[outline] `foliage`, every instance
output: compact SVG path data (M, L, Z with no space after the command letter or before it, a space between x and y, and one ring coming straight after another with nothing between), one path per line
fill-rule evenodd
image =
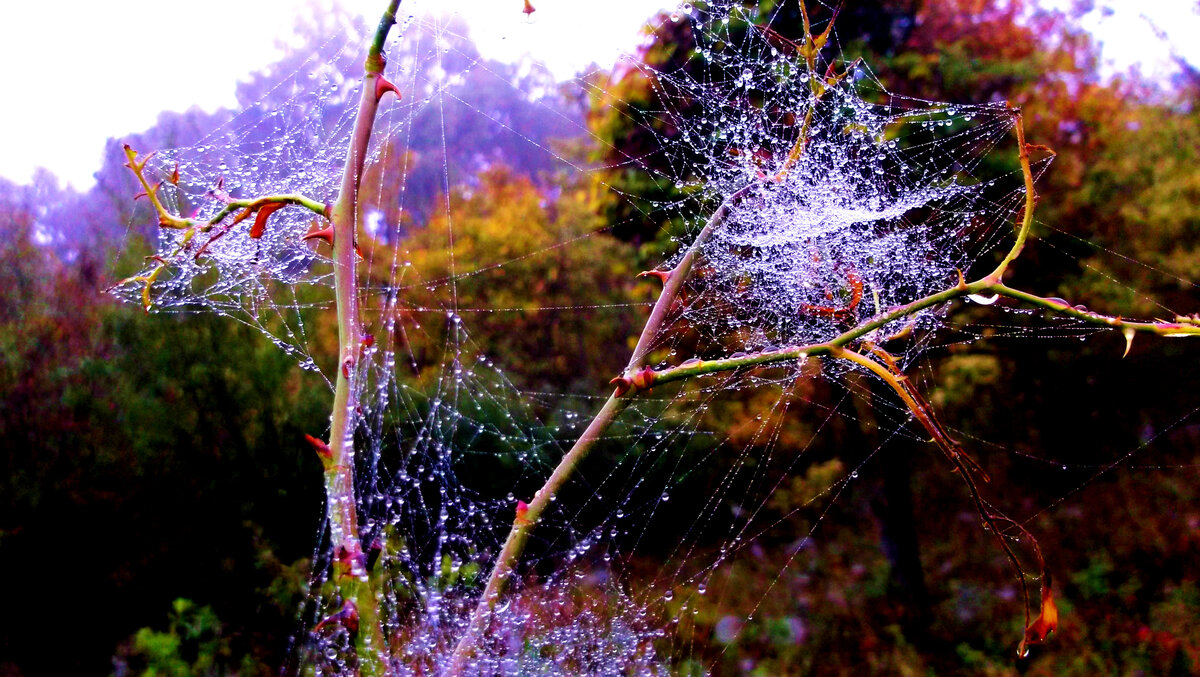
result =
M249 655L236 660L229 639L222 635L222 624L210 606L197 607L191 600L180 598L173 601L167 631L159 632L147 627L140 629L128 644L119 649L114 674L120 676L137 674L146 677L181 677L189 675L266 675L271 673L267 667L256 663Z
M318 465L300 441L325 415L326 386L247 328L219 317L143 317L138 309L108 305L96 292L129 271L140 251L104 270L112 246L148 223L114 143L89 195L60 190L46 177L29 189L3 185L0 251L0 437L6 440L0 508L0 575L13 582L35 575L55 585L14 587L0 631L0 670L37 674L53 655L59 668L87 674L105 669L115 646L130 670L161 674L254 672L283 664L304 587L320 497ZM1187 392L1200 374L1183 346L1141 339L1120 363L1121 338L1020 340L1026 318L1013 315L1003 327L971 330L936 353L917 379L964 436L996 443L981 454L1007 509L1034 520L1055 565L1064 617L1060 636L1027 666L1035 673L1193 672L1200 663L1195 474L1200 433L1187 417L1197 403ZM804 449L807 465L763 467L762 482L782 484L765 517L788 525L744 547L703 594L678 590L667 614L696 610L678 629L692 655L679 672L706 665L722 673L815 674L852 671L1009 673L1014 602L1003 565L958 510L963 496L938 463L901 442L862 464L851 449L875 448L880 428L896 425L860 407L848 412L840 386L807 385L790 392L796 404L775 422L784 453ZM653 207L683 194L661 175L632 169L687 165L656 145L674 132L663 127L649 72L629 65L608 80L595 73L588 127L598 140L591 157L608 168L593 180L560 181L524 142L493 144L466 104L455 112L447 147L422 123L383 155L394 184L372 176L367 201L407 227L401 240L374 242L376 266L396 252L415 269L402 320L417 351L434 351L447 340L445 279L456 275L459 313L470 309L474 341L524 388L590 392L620 368L620 351L592 351L588 345L625 346L651 292L629 281L639 264L681 230ZM1200 265L1197 89L1162 91L1132 78L1099 79L1092 44L1068 19L1019 1L930 0L852 4L837 26L847 56L865 54L893 90L929 99L972 101L1009 97L1029 111L1030 137L1057 149L1059 159L1042 179L1039 236L1013 270L1020 284L1117 315L1154 316L1193 304ZM702 427L729 433L730 441L678 470L688 481L645 534L668 534L713 494L762 424L754 418L778 392L763 392L704 410ZM558 132L535 112L543 105L573 111L543 80L544 100L514 100L507 67L490 64L469 87L476 109L513 111L512 129L545 145ZM658 68L698 68L689 23L656 19L640 58ZM192 144L230 119L230 112L164 114L134 145L147 148ZM241 101L257 102L277 84L271 73L291 72L313 54L301 52L241 86ZM912 530L922 580L914 582L896 552L902 522ZM336 349L331 322L313 313L319 362L330 364ZM58 628L65 612L82 628L64 657ZM653 575L662 554L650 546L628 568ZM453 258L434 247L452 220L456 240ZM780 35L798 36L798 18L789 10L778 17ZM832 500L828 489L855 467L860 475ZM883 475L913 490L909 512ZM746 604L739 607L708 602L724 589ZM180 597L164 630L154 630L167 603ZM446 160L463 171L447 184L439 174ZM719 543L723 523L712 523L708 539ZM307 34L314 43L340 19ZM852 381L859 397L884 397ZM550 256L525 257L564 241ZM429 209L449 195L450 212ZM313 63L333 62L334 55L318 51ZM981 316L965 308L963 325Z

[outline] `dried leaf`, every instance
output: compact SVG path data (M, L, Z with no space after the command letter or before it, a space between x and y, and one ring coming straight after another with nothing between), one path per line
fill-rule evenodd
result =
M1018 655L1024 658L1028 653L1028 649L1030 645L1043 643L1049 635L1057 629L1058 623L1058 611L1054 600L1052 591L1049 585L1043 585L1041 592L1041 610L1039 615L1030 626L1026 629L1024 637L1018 648Z

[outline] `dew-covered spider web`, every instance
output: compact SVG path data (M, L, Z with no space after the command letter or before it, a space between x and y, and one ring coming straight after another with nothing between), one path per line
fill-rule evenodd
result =
M987 272L1010 247L1025 195L1013 137L1015 114L1005 102L934 102L891 93L869 64L839 51L836 27L813 67L805 61L803 34L779 29L780 15L718 3L681 6L654 19L641 52L561 84L537 63L501 64L477 53L461 21L404 14L388 42L386 75L403 94L382 104L362 182L360 296L364 325L375 340L353 379L363 404L355 461L360 523L378 586L392 671L425 675L446 665L521 502L530 500L612 391L606 380L621 373L661 285L634 279L639 268L672 271L695 243L695 262L647 358L655 369L823 342L889 311ZM771 651L807 671L821 658L805 652L825 633L865 621L846 596L886 604L888 554L872 534L895 540L859 488L928 440L907 409L851 362L811 357L719 373L639 392L543 515L471 661L471 674L691 674L753 669L751 658ZM289 58L236 114L193 144L157 149L146 171L168 208L181 216L210 218L230 199L296 193L325 204L335 200L355 113L366 23L342 19L324 23L312 52ZM336 380L332 269L328 244L307 236L327 224L314 212L290 205L272 214L261 237L250 237L249 223L194 234L163 228L144 275L163 267L148 289L151 312L214 312L256 327L305 368ZM882 346L919 390L937 386L931 358L987 339L1088 337L1095 328L977 299L934 305L872 328L861 340ZM308 603L299 612L292 668L337 675L355 662L327 580L332 552L327 524L320 524ZM950 517L928 527L976 531L977 560L1002 585L957 593L995 596L1020 637L1021 601L1013 572L979 522L967 495L948 482L934 497ZM1055 461L972 437L947 420L973 454ZM1071 465L1085 481L1129 457ZM1047 506L990 496L1023 520ZM113 292L141 304L146 280L131 278ZM833 8L813 5L813 36L825 30ZM499 27L518 38L536 25ZM1077 487L1064 477L1056 485L1060 497ZM652 58L665 46L682 50L667 59ZM328 434L328 422L313 422L313 435Z

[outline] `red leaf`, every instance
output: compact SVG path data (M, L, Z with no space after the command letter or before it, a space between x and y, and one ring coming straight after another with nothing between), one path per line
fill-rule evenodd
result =
M260 238L265 230L266 222L269 216L286 205L286 203L280 202L266 204L258 209L255 221L250 231L249 236L255 239Z

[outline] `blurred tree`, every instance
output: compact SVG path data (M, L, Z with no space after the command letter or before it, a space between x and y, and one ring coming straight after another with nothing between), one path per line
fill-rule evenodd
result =
M596 214L600 198L596 187L566 178L553 194L540 191L531 180L503 167L494 167L479 174L477 187L453 190L449 198L449 211L438 213L399 242L399 258L413 265L399 296L404 307L402 327L413 350L422 353L416 364L436 364L447 339L443 319L448 312L469 314L472 342L489 355L496 356L521 387L592 392L621 368L618 351L597 351L588 346L624 344L632 329L625 306L644 295L633 295L634 270L623 247L604 234L603 223ZM387 280L392 257L377 252L369 258L377 264L372 276Z

